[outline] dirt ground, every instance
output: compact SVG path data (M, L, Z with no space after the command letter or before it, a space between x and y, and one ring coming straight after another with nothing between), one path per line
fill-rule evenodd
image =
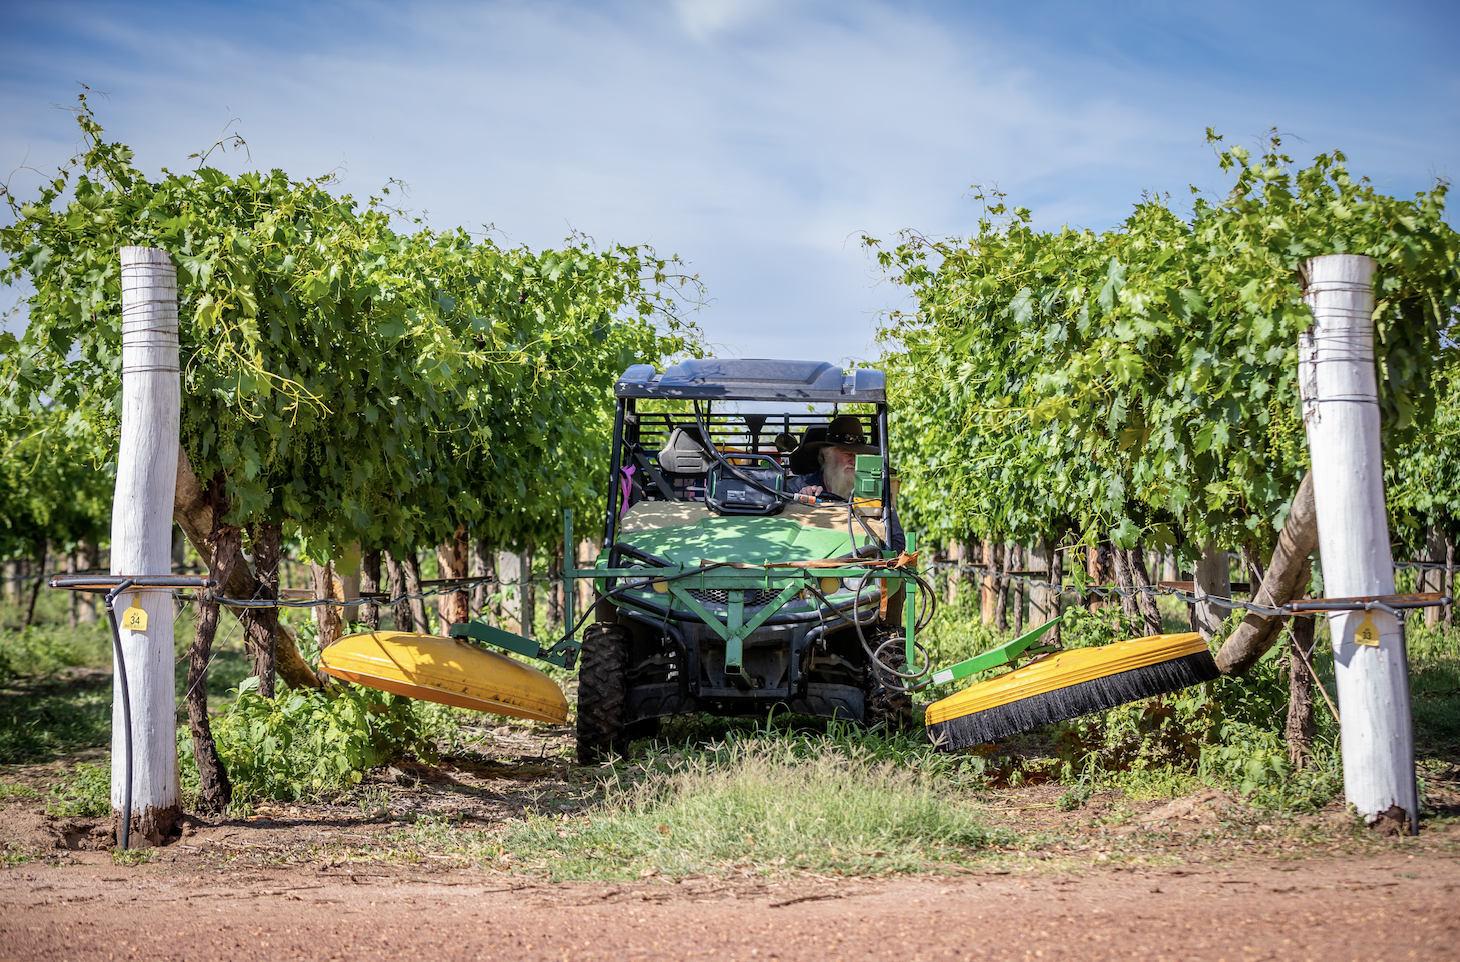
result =
M551 749L564 733L501 728L483 731L475 753L429 765L405 763L373 772L346 803L261 805L246 818L188 816L179 834L142 854L143 864L114 863L109 819L48 815L44 793L81 755L46 765L6 767L2 781L32 790L0 798L0 851L12 865L0 870L0 960L71 959L554 959L1017 959L1034 961L1116 959L1460 959L1460 771L1430 785L1431 804L1419 838L1384 836L1359 828L1337 803L1314 815L1274 815L1221 792L1145 801L1102 792L1066 812L1057 785L1029 785L980 793L980 815L1007 839L933 875L887 878L765 877L748 865L681 879L651 877L628 883L550 882L551 863L461 842L464 836L486 837L530 814L570 822L592 809L595 773L570 765Z
M416 866L322 866L219 868L173 864L123 868L106 865L25 866L0 873L0 959L226 959L241 962L257 959L776 959L781 960L1102 959L1460 959L1460 865L1454 857L1396 851L1384 856L1247 861L1239 865L1117 869L1086 874L1028 868L954 877L832 880L691 879L630 884L545 883L459 871L429 873Z

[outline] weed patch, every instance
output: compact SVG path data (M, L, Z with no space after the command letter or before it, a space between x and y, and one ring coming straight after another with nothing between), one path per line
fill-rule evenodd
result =
M0 802L8 800L26 800L40 797L40 793L33 788L27 785L5 782L0 782Z
M64 780L52 786L47 805L47 813L59 816L102 817L111 814L110 785L111 775L109 766L80 763Z
M423 758L435 757L435 740L426 719L434 716L411 699L353 686L289 692L271 700L258 695L256 679L248 679L231 708L212 729L238 799L298 800L315 797L324 791L360 783L363 772L408 754Z

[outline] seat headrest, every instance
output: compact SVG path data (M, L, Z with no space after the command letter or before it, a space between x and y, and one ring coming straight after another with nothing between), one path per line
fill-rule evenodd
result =
M665 446L657 455L661 469L669 473L701 475L708 472L713 461L705 446L698 426L676 426L672 430Z

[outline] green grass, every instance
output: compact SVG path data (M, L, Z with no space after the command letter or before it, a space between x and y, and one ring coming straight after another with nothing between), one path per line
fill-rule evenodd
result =
M0 764L47 762L77 751L106 747L110 742L112 641L106 620L69 627L65 593L43 588L37 602L35 623L22 630L24 609L14 604L0 604ZM208 675L209 707L216 712L233 699L231 692L250 674L240 632L231 616L223 616ZM186 656L194 631L193 609L189 604L175 621L175 691L180 705L186 694L188 666Z
M1410 665L1412 705L1418 754L1433 756L1452 765L1460 765L1460 629L1426 628L1419 616L1411 615L1406 633Z
M967 861L996 839L984 825L967 791L932 767L837 736L769 732L694 752L664 752L651 759L645 776L628 780L616 771L605 779L603 800L590 816L570 820L536 817L506 836L502 845L529 858L524 867L546 870L553 879L631 878L651 874L679 877L747 869L764 874L827 873L846 875L871 875L932 870Z
M28 785L6 782L0 782L0 802L10 799L31 799L40 797L40 793Z
M111 722L111 679L109 674L95 674L72 679L56 679L21 685L11 684L0 690L0 764L49 762L66 754L109 745Z
M52 815L65 816L102 817L111 814L110 785L111 777L110 766L79 763L65 779L51 787L47 810Z

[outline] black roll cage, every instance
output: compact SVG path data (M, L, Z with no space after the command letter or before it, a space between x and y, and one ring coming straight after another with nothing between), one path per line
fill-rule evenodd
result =
M641 430L644 417L660 418L665 437L674 425L692 425L694 421L672 421L673 414L665 412L640 413L637 409L638 398L621 394L616 401L610 460L610 482L603 541L611 566L617 566L619 520L622 516L622 470L630 465L625 463L625 454L643 459L634 466L645 468L648 478L644 486L646 494L655 493L649 500L668 500L666 474L657 462L657 452L644 449ZM890 531L891 478L887 403L881 399L867 401L855 400L851 403L872 404L871 427L882 462L881 512L884 531ZM827 424L830 419L821 411L802 415L782 414L780 421L782 428L800 427L804 429ZM739 417L746 425L746 436L750 438L750 451L719 449L732 463L737 453L759 454L760 432L752 430L744 414L722 414L720 425L725 426L729 417ZM679 398L687 403L705 406L705 421L711 433L705 441L716 446L714 415L710 398ZM838 416L841 402L818 400L810 403L832 404L831 418ZM783 469L789 471L789 456L780 457ZM696 498L677 497L673 500L701 500ZM761 424L770 421L771 415L766 415ZM625 439L626 427L632 436ZM682 489L692 494L692 486Z

